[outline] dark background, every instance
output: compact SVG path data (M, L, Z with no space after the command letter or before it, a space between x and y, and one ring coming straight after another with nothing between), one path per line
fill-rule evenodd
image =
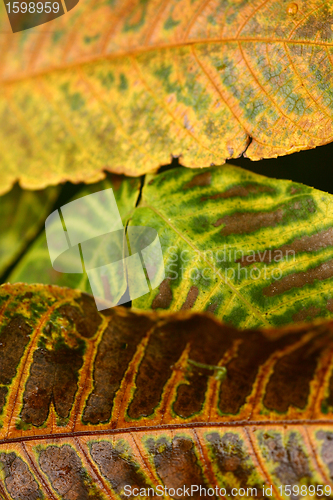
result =
M323 146L314 149L300 152L274 159L262 160L255 162L245 158L241 158L229 161L228 162L256 173L270 177L281 179L287 179L305 184L310 186L333 194L333 143Z

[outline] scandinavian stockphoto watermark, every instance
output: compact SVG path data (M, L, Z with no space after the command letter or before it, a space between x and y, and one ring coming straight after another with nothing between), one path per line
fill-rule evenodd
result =
M113 190L109 188L77 199L52 212L46 220L45 225L47 244L52 265L55 270L62 273L86 273L98 310L110 308L142 296L159 286L165 277L162 251L157 231L153 228L140 226L129 226L125 229L119 212Z
M270 247L262 251L247 250L241 249L232 249L226 244L215 250L208 250L184 249L180 251L174 246L169 247L165 253L166 261L166 273L170 280L184 279L193 280L222 278L226 280L275 280L279 280L282 276L282 271L279 264L283 262L287 263L296 261L296 255L295 251L291 249L281 250Z
M196 280L213 278L229 280L278 280L282 277L281 262L296 262L295 252L291 249L279 250L269 248L260 252L232 249L225 244L216 250L180 250L173 246L165 248L163 252L157 231L151 227L131 226L124 228L113 191L109 188L77 199L54 211L47 219L45 224L47 244L52 265L55 271L63 273L86 273L98 310L106 309L139 298L159 286L167 275L168 279Z

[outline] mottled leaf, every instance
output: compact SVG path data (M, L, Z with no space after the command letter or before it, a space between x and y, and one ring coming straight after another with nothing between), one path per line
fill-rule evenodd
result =
M134 307L172 310L187 309L212 312L225 322L244 328L258 326L287 324L319 317L331 318L333 314L333 232L332 228L333 212L333 195L290 181L271 179L229 165L224 167L207 169L203 172L184 169L169 171L155 177L147 176L140 205L132 217L131 224L151 226L158 231L163 248L166 278L159 288L133 302Z
M166 277L159 287L133 301L135 308L176 311L182 309L211 312L225 322L241 328L283 324L333 316L333 199L331 195L291 181L270 179L230 165L214 167L202 171L179 168L146 178L140 201L131 218L130 225L153 227L158 233L163 252ZM85 280L72 281L71 275L60 275L52 282L52 270L46 246L38 242L24 258L9 278L9 282L41 282L76 286L85 291L90 291Z
M332 372L333 322L323 322L286 329L241 331L223 325L210 315L186 312L173 314L137 313L121 308L113 308L106 314L98 313L92 297L69 289L49 286L3 285L0 289L0 496L6 500L29 499L97 500L135 498L124 487L144 489L160 487L175 488L196 486L204 488L225 488L226 494L201 494L202 498L230 496L234 498L251 497L280 499L279 485L290 484L305 487L332 484L333 424ZM258 493L243 495L239 488L256 488ZM272 494L263 494L262 486L272 485ZM169 490L169 497L179 500L182 496ZM152 497L151 491L140 497ZM192 497L200 498L198 491ZM320 498L319 494L307 497Z
M29 242L33 240L43 226L46 218L54 203L59 192L59 188L51 188L41 191L23 191L16 184L9 193L0 197L0 277L6 270L25 249Z
M183 165L196 168L223 163L226 158L235 158L244 153L253 160L270 158L332 142L332 85L333 1L311 0L284 1L278 0L92 0L82 0L70 13L39 27L13 35L2 3L0 30L1 75L0 130L2 192L8 190L14 179L19 178L23 187L39 188L66 179L75 182L101 180L104 169L134 175L152 171L162 164L168 164L171 156L180 156Z

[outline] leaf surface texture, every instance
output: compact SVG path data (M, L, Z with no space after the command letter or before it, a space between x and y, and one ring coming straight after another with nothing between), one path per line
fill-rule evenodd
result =
M13 36L3 5L0 24L1 80L0 119L2 124L0 137L2 182L0 191L5 192L18 177L23 187L40 188L63 180L92 182L102 179L104 169L136 176L168 163L171 155L180 157L183 165L196 168L223 163L226 158L235 158L245 152L250 159L271 158L332 142L332 84L333 2L319 0L290 2L275 0L180 0L111 0L81 0L78 6L70 13L42 26Z
M98 314L92 297L70 289L38 285L1 285L0 290L0 361L0 495L6 499L90 499L125 498L124 486L147 488L161 484L171 488L194 484L204 487L257 487L260 494L263 483L273 484L273 499L280 499L278 487L281 483L313 485L331 483L332 423L332 322L324 322L285 329L240 331L222 324L209 315L184 312L171 315L152 313L137 313L121 308L113 308L106 314ZM222 366L225 371L224 377L217 376Z
M333 311L332 280L333 276L333 235L332 228L333 208L331 195L298 183L267 178L228 164L221 167L211 167L203 171L181 168L146 177L139 204L135 209L138 191L133 191L133 199L124 210L131 226L153 227L158 233L164 258L165 278L159 287L133 301L133 306L140 309L175 311L186 309L211 312L225 322L241 328L286 324L321 317L331 318ZM80 275L53 274L44 236L41 236L9 276L9 282L39 282L42 278L47 283L71 286L89 292L88 281ZM130 181L123 179L124 187L115 194L126 205ZM96 188L87 186L84 193Z

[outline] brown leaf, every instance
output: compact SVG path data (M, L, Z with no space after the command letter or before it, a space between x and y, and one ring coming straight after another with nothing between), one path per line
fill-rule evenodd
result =
M324 322L285 329L240 331L223 325L212 316L184 311L176 314L138 313L122 308L114 308L101 314L97 312L92 297L66 288L19 284L0 286L0 496L5 499L34 500L38 499L93 500L119 497L152 496L150 488L171 488L169 495L177 499L185 495L171 489L195 486L214 489L213 494L201 492L204 498L224 494L215 490L225 488L225 494L229 496L232 488L256 488L258 497L267 498L261 487L272 485L272 498L280 498L279 486L286 484L308 487L328 484L332 478L333 436L332 416L333 406L332 358L333 350L333 322ZM193 498L199 498L199 491L193 491Z

